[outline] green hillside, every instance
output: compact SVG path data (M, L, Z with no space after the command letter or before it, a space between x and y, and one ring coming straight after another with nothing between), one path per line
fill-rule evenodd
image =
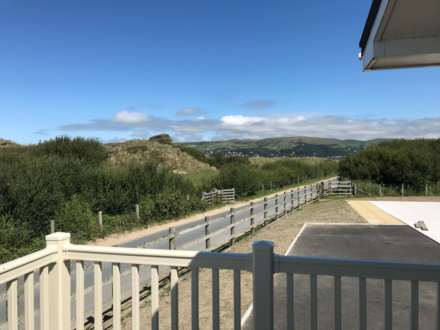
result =
M271 138L254 140L250 139L201 142L186 143L185 145L192 147L206 154L213 154L218 153L227 155L244 156L282 157L285 156L308 157L312 156L321 157L334 157L350 155L365 149L368 145L377 143L383 140L371 140L367 141L353 140L346 140L310 137L280 137L278 138Z

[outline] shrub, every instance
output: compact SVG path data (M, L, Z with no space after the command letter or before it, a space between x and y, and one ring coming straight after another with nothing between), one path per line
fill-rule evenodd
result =
M154 200L149 196L147 197L146 197L141 201L139 205L140 211L140 215L141 221L145 224L149 223L152 219L154 215L154 211L155 205Z
M104 145L95 139L89 139L78 137L72 139L66 136L61 136L54 139L39 143L38 145L31 147L30 151L39 156L46 155L63 157L64 158L70 158L84 160L88 162L99 163L103 161L107 158L107 153Z
M219 188L227 189L230 188L235 188L236 193L243 196L254 194L258 190L259 186L258 174L256 170L252 168L252 166L244 163L238 162L240 163L230 163L223 166L220 171L218 182Z
M58 226L59 230L72 233L74 239L80 241L95 238L99 232L96 216L92 212L89 204L78 196L74 195L56 215L56 225Z
M341 176L348 177L359 180L369 180L379 183L395 185L403 183L416 187L422 187L427 183L434 183L440 181L440 140L395 140L381 143L377 145L372 145L365 150L355 155L346 158L340 162L339 172Z

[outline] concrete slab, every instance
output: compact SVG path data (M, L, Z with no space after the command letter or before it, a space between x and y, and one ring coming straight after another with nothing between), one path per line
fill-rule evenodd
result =
M384 211L380 208L374 205L371 201L350 200L346 202L362 217L370 224L381 224L396 225L400 225L403 223L399 219L388 213Z
M372 260L389 260L405 262L434 263L440 262L440 245L405 225L351 225L307 224L302 230L289 252L290 255L331 257ZM359 329L359 282L357 278L343 277L342 282L342 321L343 329ZM334 329L334 278L329 276L318 276L318 328L325 330ZM384 280L369 280L367 282L367 329L376 330L384 329ZM294 275L294 301L295 325L297 329L310 329L310 283L308 275ZM393 321L394 329L410 330L410 283L405 281L393 281ZM421 282L419 287L420 325L419 329L434 329L436 322L436 303L437 283ZM275 329L287 329L286 320L286 275L280 274L275 277ZM244 329L253 329L252 316L247 323Z
M414 228L414 224L418 222L423 222L424 226L416 228L421 233L440 243L440 203L438 202L393 201L372 201L371 204L394 217L399 219L404 223Z

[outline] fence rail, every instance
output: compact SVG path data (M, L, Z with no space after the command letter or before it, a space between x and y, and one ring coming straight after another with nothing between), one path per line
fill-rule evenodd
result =
M91 259L80 265L66 259L67 266L70 270L70 279L73 286L78 285L84 287L84 299L78 303L86 318L97 312L93 309L96 304L101 305L102 311L111 310L114 303L112 296L115 288L112 279L115 274L113 262L118 262L114 259L108 259L110 254L105 252L117 248L135 248L134 254L138 254L138 248L149 249L163 249L159 253L172 253L176 259L175 253L165 250L187 250L188 256L203 253L193 251L212 251L231 243L236 239L274 220L287 213L292 212L307 203L314 201L331 193L331 184L338 178L333 178L285 192L223 212L183 225L168 228L159 232L137 239L114 248L98 248L95 259ZM43 258L33 255L26 256L33 262L28 262L28 268L21 268L21 273L11 272L8 278L1 270L6 267L10 268L10 263L0 266L0 293L2 288L2 284L10 281L12 276L22 276L28 274L32 268L36 271L53 262L57 255L56 251ZM159 280L167 278L173 274L173 270L162 268L156 273L151 273L144 262L139 261L146 257L142 254L133 262L140 267L138 274L134 276L140 287L149 287L153 278L157 276ZM121 279L118 288L121 301L133 297L133 290L129 284L133 279L133 269L129 266L122 266L117 269L116 276ZM9 298L9 286L3 286L7 292L0 301L0 330L5 328L7 317L5 300ZM35 278L35 286L45 288L46 273L50 270L45 268L42 276ZM19 319L21 323L25 322L26 316L25 306L18 309ZM42 304L40 291L36 291L36 308ZM26 301L26 294L19 294L24 290L19 290L18 299ZM101 287L102 295L96 298L96 286ZM96 272L101 273L97 283ZM175 266L182 267L175 259ZM76 303L74 296L70 299ZM98 261L104 264L95 265ZM43 250L43 254L50 250ZM20 287L26 285L18 283ZM91 258L93 254L87 254ZM221 260L220 256L215 260ZM38 264L42 262L45 266ZM38 262L32 259L37 258Z
M209 192L202 192L202 201L209 203L207 204L211 204L217 201L228 202L234 201L236 197L235 188L232 188L228 189L215 189Z
M359 328L367 329L366 279L384 280L384 319L385 329L391 329L393 322L393 299L392 286L394 281L409 281L411 293L407 312L413 329L417 329L424 310L419 310L419 282L438 282L440 275L440 264L401 263L329 258L285 256L274 254L272 242L262 241L254 242L252 253L227 253L146 249L76 245L70 243L70 234L56 233L47 236L47 246L44 250L2 265L0 269L0 283L7 284L7 329L14 330L19 329L18 296L18 278L24 275L25 287L24 319L25 329L59 330L84 329L86 300L84 264L91 261L93 268L93 302L94 330L104 330L103 307L103 266L109 264L112 270L111 280L112 288L111 298L112 322L113 329L121 329L122 286L121 272L124 266L130 270L131 286L132 329L137 330L145 326L140 324L140 267L148 264L151 281L151 329L159 329L160 297L159 291L160 269L171 267L169 275L171 286L171 319L172 329L179 329L179 275L178 270L182 267L191 271L191 305L192 329L199 329L199 269L210 269L212 273L212 329L220 329L220 270L232 270L234 284L233 301L235 330L241 329L241 277L243 272L251 272L253 277L253 319L256 330L273 330L274 320L279 315L274 313L274 274L280 273L285 275L287 300L285 317L287 325L293 325L297 316L294 311L292 302L294 295L299 293L293 284L294 274L309 275L310 300L309 311L311 329L317 329L320 316L318 312L319 299L324 298L318 294L320 276L334 277L334 294L335 298L334 319L335 329L342 329L341 319L344 312L341 302L344 292L341 288L341 277L357 278L359 282ZM36 284L34 276L37 272L40 276L39 309L34 306ZM74 279L72 269L77 271ZM70 262L74 267L68 267ZM440 290L436 294L438 299Z

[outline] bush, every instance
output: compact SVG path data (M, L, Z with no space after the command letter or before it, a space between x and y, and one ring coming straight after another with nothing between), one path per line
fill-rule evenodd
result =
M141 201L139 205L140 211L140 215L141 221L145 224L147 224L152 221L152 219L154 215L154 209L155 205L154 201L150 196L146 197Z
M189 202L187 199L185 194L181 192L167 190L156 195L154 199L154 208L153 215L155 219L162 220L171 218L175 218L186 214L189 212L188 208Z
M105 148L97 139L87 139L79 137L72 139L63 135L54 139L39 143L39 144L30 148L33 153L38 156L56 156L64 158L72 158L94 163L99 163L103 161L107 158L107 153Z
M0 215L0 264L12 259L16 258L33 251L42 248L44 244L44 241L42 237L33 237L31 231L25 225L15 222L10 216Z
M70 232L75 240L79 241L92 239L98 235L99 231L96 217L92 212L89 204L78 196L74 195L71 200L67 201L61 210L57 212L56 219L56 224L60 231Z
M219 188L226 189L231 188L235 188L236 194L244 196L255 194L258 189L260 184L257 171L250 165L244 163L238 162L240 163L232 163L225 165L221 168L219 177L218 182Z
M381 143L377 145L370 146L365 150L355 155L346 158L340 162L339 172L341 176L348 177L357 180L369 180L374 182L394 185L398 185L402 183L416 187L423 188L426 183L435 183L440 181L440 140L395 140Z

